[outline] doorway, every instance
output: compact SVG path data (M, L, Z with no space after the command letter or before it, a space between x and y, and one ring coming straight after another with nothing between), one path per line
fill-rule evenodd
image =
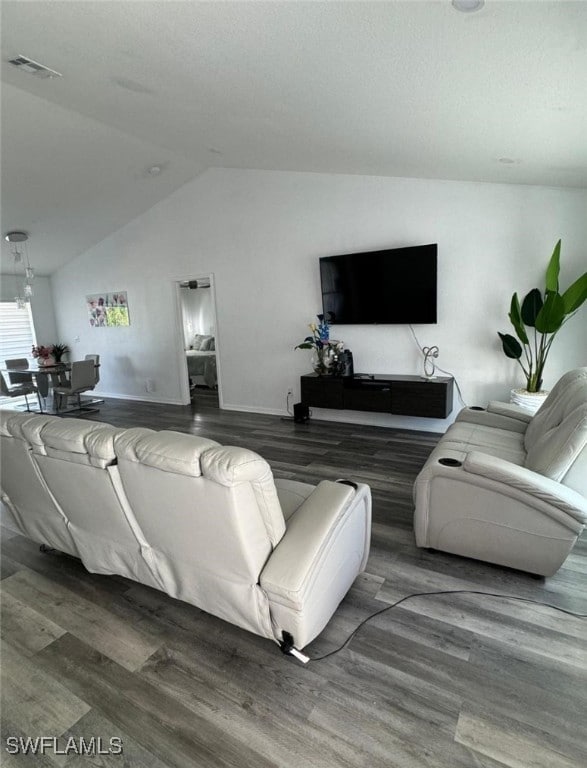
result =
M185 404L189 403L198 410L204 408L217 408L221 405L217 343L217 326L213 275L209 274L177 281L176 286L178 300L181 353L180 371L182 372L182 400Z

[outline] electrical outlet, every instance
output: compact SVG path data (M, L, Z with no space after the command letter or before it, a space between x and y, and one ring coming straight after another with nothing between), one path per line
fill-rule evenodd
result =
M289 386L287 390L287 395L288 397L291 396L293 397L294 391L293 392L293 387Z

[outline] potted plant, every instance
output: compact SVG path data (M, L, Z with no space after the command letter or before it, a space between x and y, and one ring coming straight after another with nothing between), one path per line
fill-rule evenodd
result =
M62 356L70 352L69 347L65 344L56 343L52 345L52 355L56 363L62 363Z
M509 317L517 337L509 334L498 332L506 356L517 361L524 373L527 393L541 393L544 368L554 339L561 328L576 313L587 298L587 271L576 280L561 294L559 283L561 240L555 246L546 271L544 292L535 287L527 294L521 303L516 292L512 295Z

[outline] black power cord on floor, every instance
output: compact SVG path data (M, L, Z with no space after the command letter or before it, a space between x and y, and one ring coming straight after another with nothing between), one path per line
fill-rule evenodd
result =
M313 657L308 658L310 662L321 661L326 659L338 653L348 646L351 641L363 626L372 619L398 606L402 603L412 598L439 595L462 594L482 595L505 599L513 600L540 605L553 609L574 617L582 619L587 618L587 614L576 613L552 604L538 600L516 596L473 590L445 590L438 591L415 593L405 596L394 603L383 608L377 611L366 618L358 625L348 637L341 646L321 656Z

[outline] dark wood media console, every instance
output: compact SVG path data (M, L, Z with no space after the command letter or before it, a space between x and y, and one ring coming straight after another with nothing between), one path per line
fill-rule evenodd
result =
M454 381L452 377L441 377L428 380L418 376L373 374L356 374L352 377L322 376L313 373L301 376L301 402L309 407L379 412L411 416L434 418L446 418L452 410Z

